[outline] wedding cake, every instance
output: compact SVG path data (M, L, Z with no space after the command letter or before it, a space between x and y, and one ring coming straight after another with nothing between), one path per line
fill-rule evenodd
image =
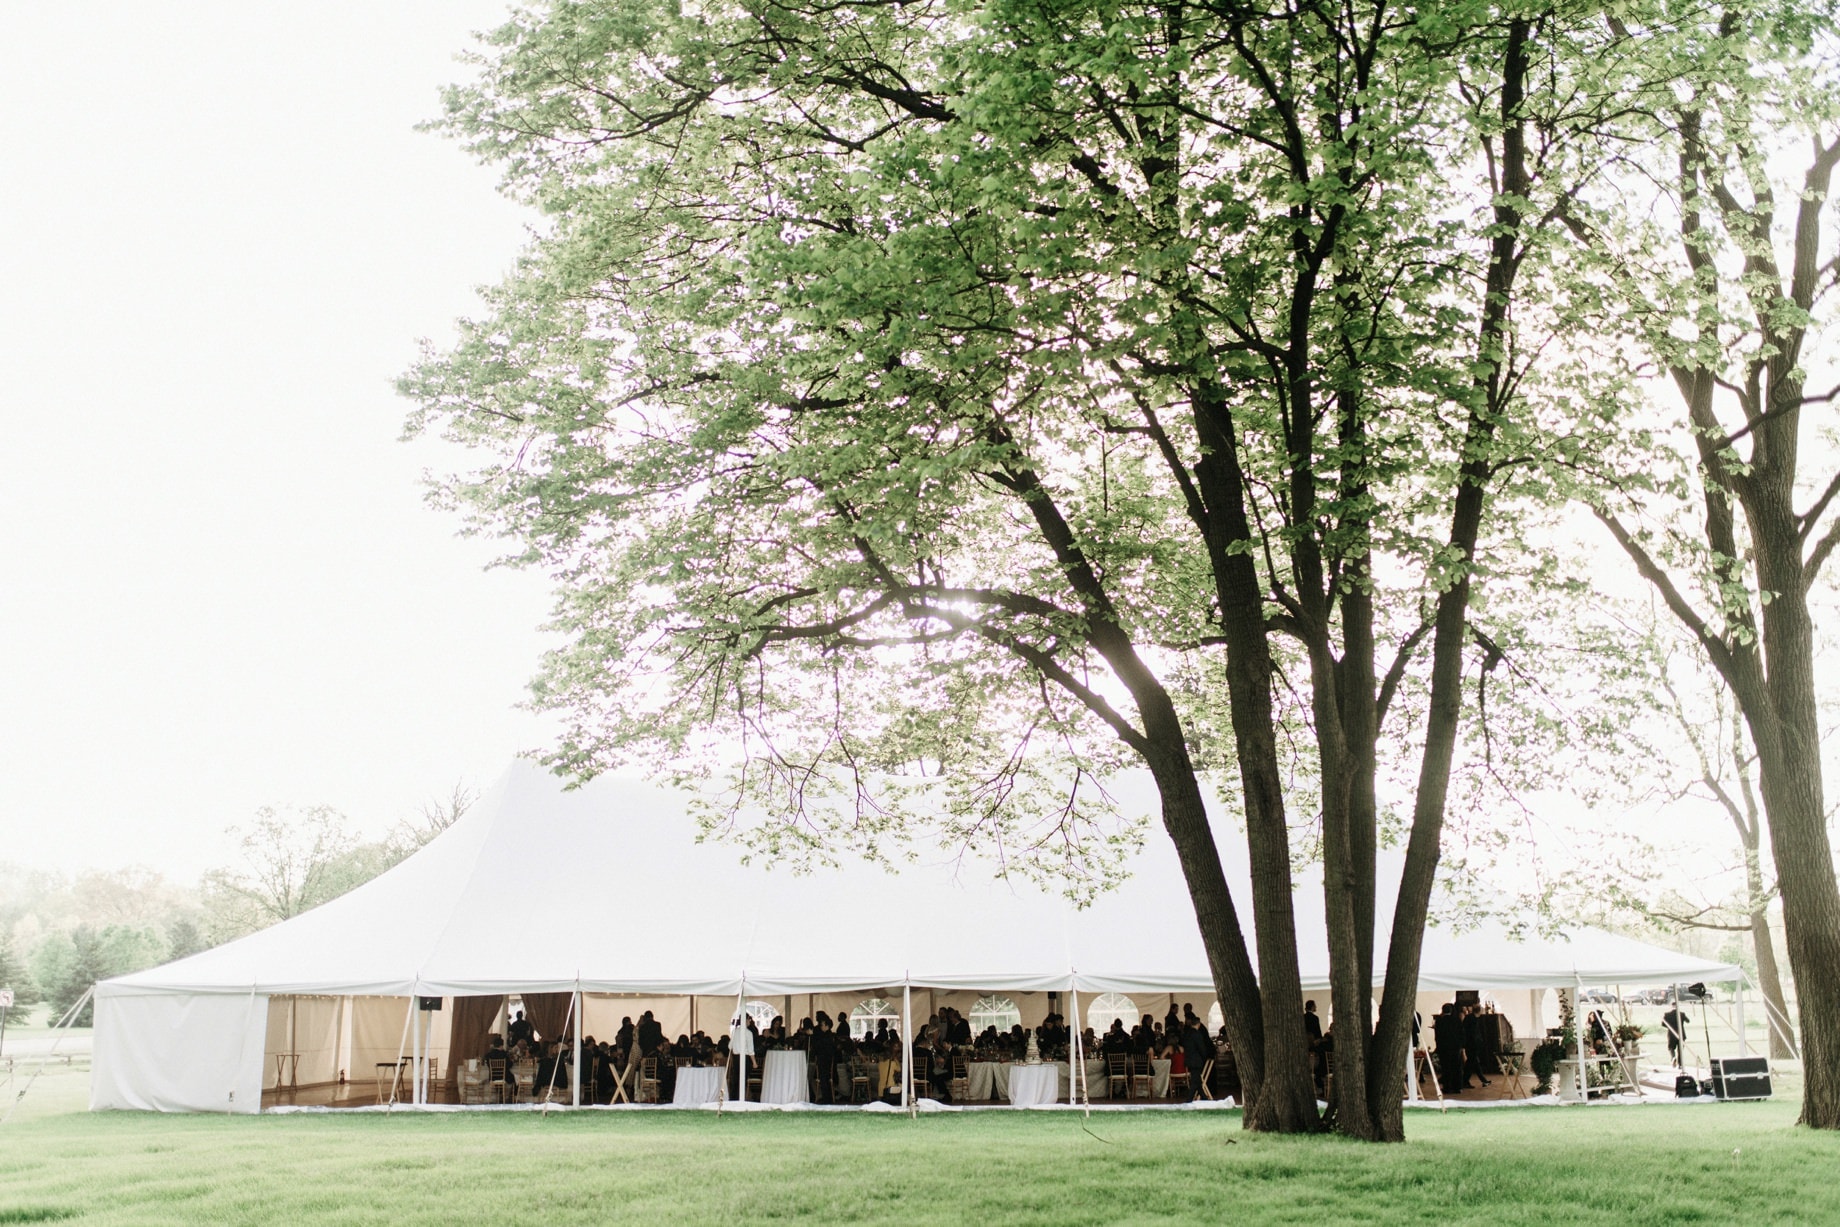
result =
M1041 1063L1041 1058L1037 1036L1034 1032L1030 1032L1025 1053L1025 1064L1036 1065Z

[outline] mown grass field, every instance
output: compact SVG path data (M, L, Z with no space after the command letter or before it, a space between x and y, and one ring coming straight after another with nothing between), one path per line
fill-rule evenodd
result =
M679 1113L301 1115L230 1118L83 1113L84 1073L47 1073L0 1134L0 1223L193 1224L246 1223L682 1223L758 1221L1069 1224L1156 1222L1319 1223L1840 1223L1840 1139L1793 1128L1794 1103L1412 1113L1406 1146L1379 1148L1338 1141L1245 1136L1232 1113L969 1113L924 1117Z

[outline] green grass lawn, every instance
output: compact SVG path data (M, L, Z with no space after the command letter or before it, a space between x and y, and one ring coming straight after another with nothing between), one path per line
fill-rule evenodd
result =
M659 1223L761 1221L1068 1224L1179 1221L1269 1223L1840 1223L1840 1139L1793 1128L1793 1104L1619 1107L1412 1113L1406 1146L1379 1148L1328 1138L1290 1139L1243 1135L1236 1113L981 1113L923 1116L670 1113L303 1115L230 1118L77 1113L73 1074L34 1089L48 1097L0 1131L0 1222L171 1223Z

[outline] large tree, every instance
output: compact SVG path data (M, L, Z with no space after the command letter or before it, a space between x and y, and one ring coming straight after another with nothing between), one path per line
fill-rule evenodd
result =
M1546 184L1586 173L1578 140L1600 124L1619 40L1547 9L1396 11L1382 3L762 3L554 4L497 32L477 85L453 91L449 127L506 168L508 188L549 211L547 232L458 345L404 380L419 416L503 457L449 492L559 578L567 646L551 657L538 697L571 715L559 766L589 774L622 757L734 767L744 795L785 817L754 834L782 854L844 841L882 850L924 814L959 841L996 847L1010 865L1103 883L1116 858L1092 778L1125 761L1147 766L1185 873L1248 1095L1249 1128L1315 1128L1291 904L1293 734L1319 791L1338 1041L1337 1125L1356 1136L1395 1139L1418 964L1463 708L1464 662L1493 663L1469 616L1490 498L1518 498L1552 446L1527 358L1549 321L1512 308L1560 212ZM1417 709L1395 743L1416 756L1414 803L1378 1028L1371 1034L1383 722L1409 692ZM1250 851L1257 974L1203 805L1205 771L1232 763Z
M1619 468L1603 456L1609 481L1597 495L1603 525L1706 655L1735 701L1755 752L1758 787L1782 902L1787 953L1797 990L1804 1071L1803 1123L1840 1129L1840 900L1824 801L1810 592L1840 539L1840 469L1816 432L1840 390L1809 382L1833 325L1837 220L1830 193L1840 154L1840 56L1831 6L1798 2L1693 6L1641 15L1675 85L1660 107L1631 118L1624 180L1659 184L1662 207L1581 190L1572 215L1582 266L1614 288L1622 303L1619 332L1665 373L1673 402L1670 422L1634 417L1637 445Z

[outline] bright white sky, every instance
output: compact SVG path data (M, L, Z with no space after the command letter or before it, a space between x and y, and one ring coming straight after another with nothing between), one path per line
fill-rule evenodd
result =
M456 521L422 506L419 473L455 462L439 445L397 441L406 406L391 390L421 337L445 339L478 285L498 280L522 243L525 218L493 190L494 176L445 139L412 130L439 111L438 87L466 75L453 56L508 13L503 0L325 0L293 5L197 0L149 4L0 0L0 410L10 462L0 500L0 860L65 871L143 863L184 882L234 856L224 829L263 805L330 803L376 834L462 780L488 784L517 752L544 743L549 722L517 709L542 647L548 596L542 576L484 569L493 545L456 539ZM1727 856L1718 817L1705 830Z
M544 735L540 718L514 710L535 667L548 600L541 576L482 570L492 546L455 538L456 521L422 506L419 472L444 460L438 445L398 443L406 404L391 389L421 337L445 338L479 285L499 279L522 242L524 218L493 190L494 177L446 139L412 130L439 111L438 87L466 75L452 57L509 11L501 0L316 0L312 3L0 1L0 409L9 459L0 504L0 860L61 869L143 863L185 880L231 856L223 829L264 804L331 803L378 832L464 778L484 784Z

